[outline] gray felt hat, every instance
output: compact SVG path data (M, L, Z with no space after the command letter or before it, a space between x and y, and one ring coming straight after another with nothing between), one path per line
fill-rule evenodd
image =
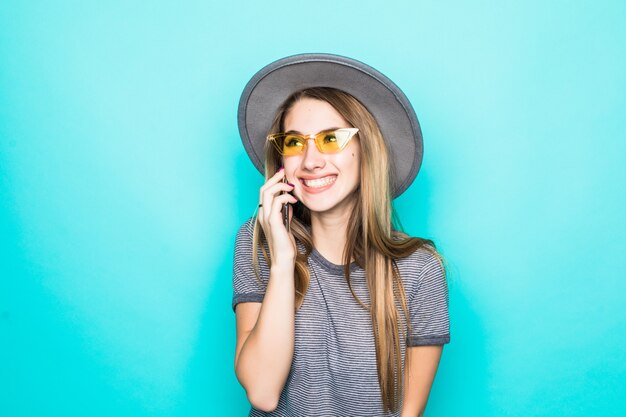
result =
M309 87L332 87L349 93L362 103L376 119L390 151L390 164L392 168L392 194L394 198L403 193L416 177L422 162L423 147L421 129L416 115L407 97L391 80L375 69L361 62L343 56L327 54L300 54L281 59L266 66L256 73L246 85L240 99L238 111L238 122L240 134L245 148L252 162L260 172L264 173L264 149L266 138L277 110L280 106L293 92Z

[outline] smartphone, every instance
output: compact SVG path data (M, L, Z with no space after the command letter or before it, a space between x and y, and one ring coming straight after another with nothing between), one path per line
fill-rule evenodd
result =
M282 208L283 223L287 229L288 232L290 232L289 215L289 209L288 204L284 204ZM287 183L287 179L285 175L282 181L283 183ZM280 193L284 195L285 192Z

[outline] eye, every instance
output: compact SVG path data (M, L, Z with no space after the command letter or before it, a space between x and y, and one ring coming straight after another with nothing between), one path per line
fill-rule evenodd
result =
M288 148L299 147L303 146L303 145L299 138L298 138L294 136L287 136L284 141L284 147Z
M337 141L337 139L334 133L330 133L325 135L323 141L325 144L330 143L336 143Z

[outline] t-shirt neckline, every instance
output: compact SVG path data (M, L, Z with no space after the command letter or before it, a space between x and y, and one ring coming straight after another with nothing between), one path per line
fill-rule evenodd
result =
M316 250L318 249L313 248L310 254L310 257L320 264L323 268L330 272L335 273L343 274L344 270L344 265L340 265L333 263L327 259ZM350 264L350 271L352 272L358 269L359 267L355 261Z

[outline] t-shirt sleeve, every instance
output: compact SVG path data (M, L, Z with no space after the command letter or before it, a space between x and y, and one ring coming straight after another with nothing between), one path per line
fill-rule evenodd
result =
M450 342L450 334L448 289L445 270L438 256L428 251L412 293L408 295L408 304L411 324L411 328L407 340L407 346L442 345Z
M269 269L261 251L258 252L260 278L255 274L252 256L252 240L254 224L254 219L250 219L240 228L237 234L235 244L233 267L233 294L232 307L234 312L237 304L245 302L262 302L263 300L269 276Z

